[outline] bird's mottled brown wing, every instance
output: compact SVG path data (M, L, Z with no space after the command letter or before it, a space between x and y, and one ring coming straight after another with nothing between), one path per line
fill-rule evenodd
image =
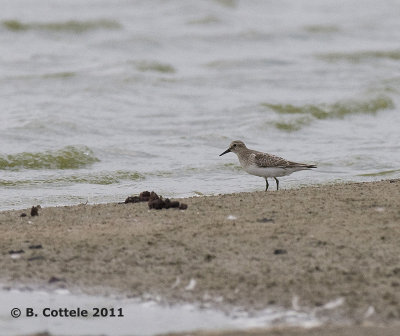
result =
M261 153L256 153L252 154L253 158L253 162L259 167L284 167L289 166L290 162L280 157L260 152Z
M278 167L282 168L301 167L305 167L305 168L309 165L294 162L286 160L280 157L273 155L260 152L252 154L254 162L258 167Z

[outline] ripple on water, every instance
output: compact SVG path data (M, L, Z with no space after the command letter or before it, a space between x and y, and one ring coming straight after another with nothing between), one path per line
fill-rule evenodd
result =
M109 30L113 30L122 28L121 24L114 20L110 20L100 19L101 20L85 21L81 21L73 20L62 22L52 22L44 23L38 22L24 23L20 21L16 20L6 20L2 21L2 26L7 29L14 32L22 32L32 30L37 30L57 32L83 33L94 30L102 29Z
M390 59L395 61L400 60L400 52L399 48L394 50L387 50L383 51L377 50L361 51L348 53L344 52L326 53L315 56L320 59L328 62L332 62L345 61L353 63L358 63L366 61L373 59Z
M171 65L170 64L153 61L139 61L141 62L135 62L137 70L144 72L148 71L164 73L175 73L176 69Z
M399 173L400 173L400 169L396 169L394 170L390 170L380 171L369 173L360 174L357 176L370 177L375 177L391 175L395 175Z

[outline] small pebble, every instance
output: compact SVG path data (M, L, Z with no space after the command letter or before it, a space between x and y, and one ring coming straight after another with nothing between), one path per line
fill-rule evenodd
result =
M57 282L64 281L63 279L53 276L48 280L48 283L53 283Z
M31 245L30 244L29 249L41 249L42 247L42 245L40 244L36 245Z
M274 222L275 221L271 218L269 218L263 217L265 218L257 219L257 222L264 223L270 222Z
M276 249L275 251L274 249L274 254L277 255L282 254L286 254L287 252L287 250L283 249Z
M216 259L216 256L211 254L206 254L206 256L204 258L205 261L209 262L213 260L215 257Z
M20 249L21 250L11 250L7 253L12 254L18 254L25 253L24 250Z
M39 214L39 209L41 209L41 206L39 205L35 206L32 206L31 211L31 216L38 216Z
M28 258L28 261L43 260L46 258L43 256L38 255L40 256L35 256Z

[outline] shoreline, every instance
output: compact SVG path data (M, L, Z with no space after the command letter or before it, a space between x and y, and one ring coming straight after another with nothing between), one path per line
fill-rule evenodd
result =
M400 179L375 182L351 183L304 187L298 189L198 197L182 199L188 206L187 210L149 210L146 203L83 205L39 209L39 216L30 217L30 210L14 210L0 212L1 267L2 271L0 282L7 284L27 284L35 287L79 289L88 294L120 294L130 297L143 297L144 293L161 297L168 303L191 302L211 304L217 308L229 311L229 307L240 306L251 312L271 306L290 308L295 300L299 306L317 310L327 303L343 298L343 304L329 310L320 309L320 314L331 322L338 321L353 325L397 325L400 320ZM22 251L17 259L11 258L10 251ZM26 212L28 216L20 217L21 212Z

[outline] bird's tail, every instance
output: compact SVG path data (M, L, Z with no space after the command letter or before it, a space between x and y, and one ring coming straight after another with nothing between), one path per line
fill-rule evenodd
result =
M307 168L317 168L317 166L315 165L306 165Z

